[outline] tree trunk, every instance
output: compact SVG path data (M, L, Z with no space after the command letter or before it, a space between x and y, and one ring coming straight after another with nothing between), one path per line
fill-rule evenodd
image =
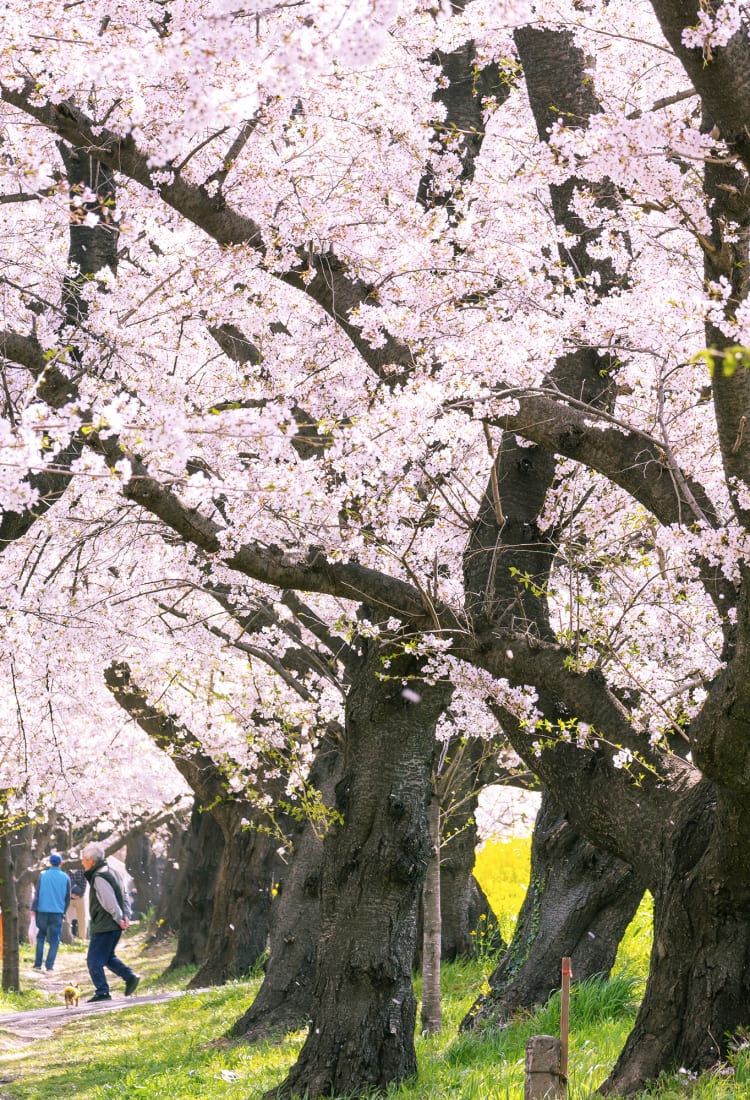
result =
M440 802L437 794L433 792L428 808L428 827L431 850L427 866L422 894L423 928L421 1026L423 1034L429 1035L439 1032L442 1026L442 1010L440 985L441 969L441 857Z
M625 1096L638 1091L667 1067L686 1066L696 1071L714 1066L726 1052L729 1038L740 1029L746 1030L750 1016L750 871L747 854L750 837L750 812L744 794L735 800L705 779L676 805L674 842L664 854L664 872L661 887L654 891L654 936L648 982L638 1017L611 1075L600 1090L604 1095Z
M144 832L129 838L126 847L126 865L133 879L134 898L132 915L134 919L146 914L151 906L151 886L153 855L149 838Z
M441 958L442 962L451 962L460 957L468 958L475 957L477 952L476 935L488 936L497 942L497 950L501 948L502 940L495 916L480 884L458 856L464 856L451 838L447 847L441 848L444 854L440 869L441 909L442 930L441 939L442 951Z
M457 957L471 958L477 954L477 936L481 935L485 944L493 943L497 952L505 946L495 916L482 888L473 876L477 833L473 813L463 825L457 825L455 816L451 816L451 824L442 827L440 849L440 963L452 963ZM415 970L422 970L423 926L423 906L420 905Z
M319 825L305 819L292 834L291 862L281 876L280 889L271 909L270 952L263 982L254 1001L245 1014L234 1024L229 1033L231 1037L254 1041L296 1030L308 1024L312 1007L316 959L320 929L320 885L323 843ZM323 803L328 807L333 805L336 787L343 774L343 754L335 738L326 738L318 748L308 781L320 792Z
M561 958L570 955L575 981L582 981L596 974L609 975L621 938L636 910L645 888L631 867L615 857L601 851L577 834L551 793L545 789L537 818L532 845L530 881L512 942L489 980L490 991L480 996L462 1022L461 1031L486 1023L502 1024L520 1010L529 1010L546 1002L552 992L559 988Z
M178 934L176 951L167 971L183 967L201 965L205 959L214 904L216 879L224 845L222 832L210 813L202 811L196 801L191 817L190 826L185 835L180 856L182 873L171 896L172 902L167 897L165 908Z
M228 793L222 769L203 750L198 740L188 728L150 704L146 695L132 680L130 667L124 662L113 662L104 672L105 683L117 701L159 747L170 753L175 764L220 827L224 842L218 874L215 881L215 896L204 962L190 984L191 989L223 982L246 975L266 950L271 892L276 864L278 841L260 828L268 823L260 810L260 820L253 821L256 811L251 802ZM264 792L271 795L274 787L273 781ZM257 827L244 827L245 819Z
M112 216L115 206L116 193L115 178L113 171L82 148L72 148L62 141L57 144L66 170L71 201L68 260L70 273L63 279L63 304L67 324L78 327L88 315L89 305L81 291L88 279L106 267L115 273L117 269L118 227ZM86 224L86 214L94 214L99 220L93 227ZM77 350L73 349L72 354L79 356Z
M14 867L14 873L18 910L18 929L20 943L27 943L30 914L30 907L33 897L33 890L39 873L31 870L34 864L33 845L35 834L35 827L29 823L9 836Z
M247 812L247 805L226 803L211 810L221 827L224 842L218 874L215 881L215 896L204 961L188 986L193 989L222 984L230 980L245 976L260 960L267 948L270 908L274 875L278 865L278 838L241 823Z
M435 727L447 695L446 687L419 683L420 702L407 702L402 693L402 677L419 677L419 662L409 654L394 655L399 641L371 640L347 698L344 776L336 789L337 806L344 823L332 826L324 842L321 906L321 933L311 1026L299 1059L278 1091L278 1096L306 1095L311 1098L385 1088L416 1074L414 1035L416 1004L411 980L417 927L417 912L429 851L427 815ZM387 679L381 677L388 658Z
M10 836L5 834L0 841L0 908L2 912L2 991L18 991L20 987L19 960L19 918L18 903L15 886L15 869L11 846Z
M495 917L481 887L473 875L478 834L475 813L481 789L497 775L497 745L492 749L488 742L475 738L460 747L460 756L448 789L442 792L441 802L443 821L441 833L441 863L440 868L442 961L451 961L460 956L469 957L475 954L477 932L495 937L500 948L501 938Z
M161 880L161 887L154 916L153 936L157 937L161 934L179 933L180 915L187 890L186 878L189 868L188 847L190 843L195 844L195 838L191 832L194 817L196 831L199 818L200 804L194 800L191 818L187 825L182 825L176 820L167 824L168 833L167 850Z

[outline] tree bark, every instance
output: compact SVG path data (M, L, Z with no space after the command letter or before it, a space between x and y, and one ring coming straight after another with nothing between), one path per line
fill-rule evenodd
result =
M224 842L218 874L216 878L214 902L203 963L189 984L192 989L221 984L246 975L260 960L267 948L272 887L278 862L278 838L242 824L245 813L245 807L223 806L212 810L221 828Z
M205 960L213 910L217 876L224 844L222 832L211 814L203 811L196 800L180 853L181 875L170 895L164 897L160 911L166 915L161 920L171 922L173 930L177 930L177 944L175 954L168 967L168 971L190 966L200 966Z
M10 835L4 834L0 840L0 909L2 913L2 989L7 992L20 990L19 925L19 912L15 884L15 870Z
M414 1033L416 1005L411 979L417 929L417 910L429 852L427 813L435 727L446 700L447 688L419 683L420 703L411 703L402 696L402 679L420 677L418 661L409 654L394 656L398 640L368 640L366 655L347 697L344 775L336 789L336 806L344 823L332 826L324 842L321 906L321 933L311 1026L299 1059L278 1091L279 1097L355 1094L370 1088L385 1088L415 1075ZM385 657L391 658L386 678L382 678Z
M291 834L292 849L290 866L280 874L280 889L271 909L270 952L263 982L253 1003L227 1034L231 1037L254 1041L296 1030L308 1024L312 1007L318 943L320 934L320 887L323 847L320 825L305 818ZM343 753L336 737L326 737L318 748L310 775L310 784L320 792L323 803L329 808L334 803L335 789L343 774Z
M431 848L428 860L422 894L423 930L421 1027L423 1034L433 1034L439 1032L442 1026L442 1008L440 982L441 972L441 827L440 801L437 793L433 792L428 805L428 834Z
M686 28L696 26L704 9L700 0L652 0L652 5L665 37L682 65L711 117L721 127L721 136L750 172L750 141L747 128L747 120L750 115L750 48L748 43L746 25L741 26L724 47L712 46L707 56L700 48L684 46L683 33ZM712 5L709 10L711 15L723 5Z
M32 846L36 827L28 823L11 834L9 839L14 867L14 877L18 911L18 935L21 943L27 943L30 912L36 874L32 868L34 863Z
M729 1038L750 1021L750 926L746 917L750 906L750 877L746 855L750 836L750 816L746 799L723 795L706 779L674 806L675 832L665 853L661 881L654 893L654 937L648 983L638 1016L616 1065L600 1091L606 1095L623 1096L640 1091L645 1081L654 1080L665 1067L686 1066L696 1071L714 1066L725 1054Z
M64 164L71 198L68 261L70 273L63 279L63 304L67 324L76 327L88 316L88 304L81 291L87 280L106 267L116 273L118 260L117 249L119 234L118 224L112 218L116 197L115 175L112 168L91 156L85 147L71 147L59 141L58 148ZM90 226L85 223L86 215L93 215L99 219L96 225Z
M581 982L596 974L608 977L615 960L619 943L643 895L644 885L629 865L595 848L571 827L567 815L551 793L545 789L534 830L529 885L511 943L489 980L490 990L478 998L460 1025L463 1031L487 1023L502 1024L520 1010L529 1010L546 1002L552 992L559 988L561 958L571 956L574 979Z

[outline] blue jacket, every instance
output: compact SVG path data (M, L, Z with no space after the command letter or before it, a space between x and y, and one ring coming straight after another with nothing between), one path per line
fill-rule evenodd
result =
M65 913L70 903L71 887L69 876L57 866L53 866L41 873L31 909L35 912L54 913Z

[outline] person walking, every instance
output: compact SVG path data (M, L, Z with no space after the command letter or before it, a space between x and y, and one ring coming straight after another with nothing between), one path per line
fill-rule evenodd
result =
M119 877L108 867L103 846L97 843L90 843L84 847L81 853L81 861L89 887L89 946L87 956L87 965L95 991L89 1002L111 1001L110 989L105 972L105 967L125 980L125 996L133 995L141 978L114 954L122 932L130 926L125 895Z
M35 916L37 932L34 970L42 971L45 941L48 945L46 963L47 973L53 970L60 941L64 915L70 902L71 886L69 877L60 867L62 860L60 854L52 852L49 857L50 867L41 873L32 903L31 909Z
M74 938L87 939L87 916L86 897L87 883L84 870L80 867L74 867L67 871L71 884L71 897L69 907L66 914L70 927L71 934ZM74 859L78 858L77 853L71 851L70 858Z

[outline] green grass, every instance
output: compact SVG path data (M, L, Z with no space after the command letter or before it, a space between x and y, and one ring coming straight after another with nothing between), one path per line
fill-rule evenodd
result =
M281 1083L297 1056L305 1035L299 1032L278 1043L234 1044L218 1041L250 1003L260 983L259 975L214 990L185 994L162 1004L132 1006L118 1013L75 1018L52 1038L0 1051L0 1100L138 1100L256 1100ZM457 1027L486 981L488 958L473 961L460 961L443 968L444 1028L439 1036L417 1037L419 1079L387 1090L388 1100L522 1100L526 1039L533 1034L556 1034L559 1026L559 993L540 1011L522 1017L508 1027L459 1036ZM611 981L591 980L572 988L571 1008L569 1100L587 1100L611 1068L632 1025L645 978L650 946L650 898L644 899L624 939ZM750 1059L743 1043L725 1070L692 1080L684 1073L660 1081L639 1100L750 1100ZM125 938L122 954L145 976L140 990L184 989L194 971L187 970L161 977L170 957L171 943L147 946L143 934ZM3 1012L38 1005L39 993L24 993L0 1002ZM66 949L67 965L75 967L83 963L81 949ZM515 874L518 854L507 846L498 855L511 861L509 875ZM496 882L503 879L502 869L495 868Z
M189 1098L259 1100L263 1093L281 1082L305 1038L300 1032L277 1044L231 1045L214 1043L245 1010L259 984L258 978L202 993L184 995L163 1004L135 1006L114 1014L78 1018L51 1040L43 1040L0 1057L0 1077L5 1079L2 1096L11 1100L105 1100L143 1097L149 1100L185 1100ZM539 1032L554 1033L558 1026L559 1004L554 998L542 1013L528 1017L504 1031L491 1029L478 1036L457 1036L458 1025L485 979L480 963L463 961L444 967L444 1029L441 1035L417 1039L420 1080L389 1090L388 1096L405 1100L515 1100L523 1095L523 1066L526 1037ZM574 989L571 1004L572 1054L573 1081L583 1077L592 1083L601 1078L602 1035L609 1035L605 1049L612 1060L632 1018L632 981L623 978L613 983L592 982ZM582 1045L583 1036L597 1035L596 1047Z
M107 1100L143 1097L152 1100L181 1100L186 1097L229 1098L258 1095L280 1081L301 1042L301 1036L274 1047L266 1045L222 1047L212 1044L245 1009L254 991L250 983L234 983L217 991L186 995L168 1003L130 1008L121 1012L80 1019L66 1026L60 1038L33 1044L23 1061L15 1060L13 1068L17 1074L26 1060L33 1073L5 1086L6 1096L25 1100L50 1100L76 1097L80 1100Z

